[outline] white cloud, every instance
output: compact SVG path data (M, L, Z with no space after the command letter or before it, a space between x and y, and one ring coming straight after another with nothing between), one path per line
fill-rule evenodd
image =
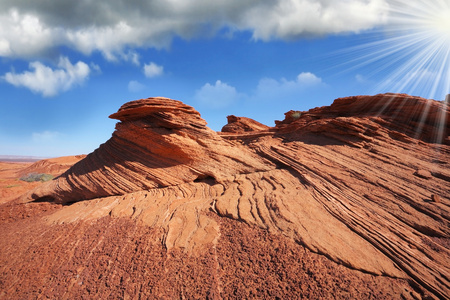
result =
M38 143L46 143L51 142L55 140L61 135L59 132L53 131L44 131L42 132L33 132L32 135L32 141Z
M322 81L322 80L314 74L309 72L301 72L297 77L297 84L298 84L304 87L317 85L323 82Z
M0 40L0 56L10 56L12 51L11 52L10 43L7 39L3 38L1 39Z
M271 1L249 0L223 0L215 1L193 0L189 1L181 0L153 1L134 2L125 4L122 0L99 1L81 0L65 0L57 5L50 1L29 1L1 0L0 5L0 56L15 57L31 57L61 46L66 46L86 54L99 51L109 60L125 59L137 63L136 59L126 53L130 50L141 47L167 47L175 36L187 39L197 36L214 34L223 28L233 31L249 31L253 33L253 38L261 40L282 39L295 39L305 36L357 32L382 24L386 21L388 2L394 0L275 0Z
M89 75L90 69L88 65L80 61L73 65L66 57L61 57L59 61L57 69L53 69L37 61L29 63L30 71L26 71L22 73L18 74L11 72L6 73L2 78L9 83L17 87L24 87L41 94L46 97L54 96L61 92L66 91L77 85L81 85Z
M160 66L156 64L153 62L152 62L148 64L145 64L143 68L145 76L150 78L157 77L162 75L164 70L163 66Z
M388 9L387 1L381 0L350 0L344 1L322 0L286 0L271 2L255 6L246 12L246 16L242 21L242 27L253 30L253 36L255 39L268 40L276 38L287 39L294 39L305 36L313 36L331 34L336 34L346 32L358 32L369 29L386 22Z
M256 99L261 99L285 97L287 96L294 95L308 88L315 87L323 85L322 79L318 77L314 74L309 72L302 72L297 76L295 80L288 80L284 78L278 80L270 78L264 78L259 81L256 91L253 97Z
M128 83L128 90L131 92L139 92L145 89L145 85L142 84L137 81L136 81L133 80Z
M145 38L143 34L144 32L142 28L133 28L123 20L118 23L111 26L104 26L90 25L89 27L80 29L75 28L71 29L68 29L65 36L66 44L85 54L89 54L96 50L101 51L107 60L115 61L121 58L125 60L130 60L135 63L137 61L131 56L123 50L129 45L132 45L137 47L141 46Z
M129 61L135 65L138 66L140 66L140 55L134 51L128 51L127 53L123 53L121 56L121 58L125 61Z
M320 87L324 87L327 85L321 81L323 80L314 74L309 72L302 72L293 80L288 80L284 78L278 80L271 78L263 78L259 81L255 90L250 94L241 93L236 90L236 88L225 83L220 80L217 80L214 85L207 83L197 90L194 97L197 101L212 108L224 108L234 103L238 100L251 99L256 101L267 100L284 99L298 96L307 89Z
M90 63L90 71L95 74L101 74L102 72L100 66L94 63Z
M196 91L194 98L201 103L212 108L222 108L227 106L234 102L241 96L234 87L227 84L219 80L217 80L214 85L207 83L202 87Z
M21 14L16 8L9 8L11 9L1 10L5 12L0 15L0 24L3 24L0 28L0 56L11 57L27 57L32 56L38 53L42 53L48 49L58 45L58 42L61 38L60 29L48 27L41 21L40 16L32 14L31 12Z

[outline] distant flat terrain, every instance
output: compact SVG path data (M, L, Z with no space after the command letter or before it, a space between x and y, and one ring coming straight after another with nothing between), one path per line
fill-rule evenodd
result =
M6 155L0 155L0 161L5 162L34 162L48 158L49 157L44 157L28 156L24 156Z

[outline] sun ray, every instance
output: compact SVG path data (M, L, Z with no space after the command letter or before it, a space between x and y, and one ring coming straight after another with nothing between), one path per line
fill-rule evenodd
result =
M362 42L354 46L338 51L335 55L348 57L344 63L333 67L339 68L344 72L363 70L366 77L375 79L378 83L373 89L372 93L390 92L406 93L432 99L443 100L450 90L450 1L442 0L423 1L419 0L391 0L388 9L389 17L387 23L381 27L361 35Z
M333 59L333 55L338 57L343 63L333 65L330 69L335 71L336 76L351 72L359 71L363 77L375 83L367 93L404 93L431 99L442 100L442 109L436 117L435 131L432 137L436 144L441 144L446 137L444 133L448 120L446 120L450 89L450 0L432 0L428 1L416 0L390 0L388 10L388 21L382 26L373 30L358 35L359 39L356 45L335 52L328 58ZM416 130L416 137L420 137L423 131L424 123L429 115L429 103L422 108ZM382 114L392 100L390 98L378 114Z

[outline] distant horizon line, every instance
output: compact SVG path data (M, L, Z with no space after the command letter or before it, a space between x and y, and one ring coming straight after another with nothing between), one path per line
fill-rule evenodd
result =
M40 160L54 158L59 156L51 157L36 156L28 155L0 155L0 161L9 162L35 162Z

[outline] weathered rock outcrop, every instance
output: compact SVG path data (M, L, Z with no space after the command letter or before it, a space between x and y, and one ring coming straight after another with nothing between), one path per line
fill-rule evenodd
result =
M450 131L450 112L445 103L405 95L387 94L372 96L360 96L337 99L331 106L312 109L305 112L293 111L286 113L286 118L274 127L267 128L247 119L232 117L226 133L216 133L206 127L206 123L194 109L178 101L164 98L152 98L128 102L110 117L120 120L111 139L55 180L39 187L20 199L22 206L44 201L60 203L78 202L54 210L45 217L48 226L60 226L105 220L125 220L153 230L152 241L162 244L168 253L176 253L181 250L190 255L213 253L211 264L215 269L212 275L214 295L229 296L221 281L225 269L216 255L226 231L223 219L236 220L285 240L293 241L346 267L374 275L410 280L415 288L421 287L436 297L447 298L450 293L450 146L446 144ZM427 178L414 175L419 172L427 174ZM413 297L409 292L404 298Z
M228 115L227 118L228 123L224 126L223 127L221 131L224 132L238 133L249 132L262 131L267 130L271 127L258 122L252 119L244 117L237 117L233 115Z
M352 120L356 118L364 123L359 125L363 127L368 131L375 130L364 122L369 121L377 128L383 127L385 131L392 135L393 139L406 141L410 138L421 140L426 142L439 144L443 143L449 145L450 127L450 119L448 103L435 101L403 94L382 94L373 96L355 96L336 99L331 106L311 109L307 112L287 112L285 121L277 121L277 126L281 132L306 130L324 133L337 127L345 130L334 132L337 138L348 130L351 133L358 129L348 124L358 120ZM302 114L299 118L291 118L293 113ZM329 134L333 134L332 130Z
M224 140L213 131L206 127L206 123L195 109L178 101L165 98L151 98L129 102L122 106L117 113L109 117L120 120L111 139L55 180L31 193L28 198L39 201L54 201L58 203L64 203L115 195L122 195L132 192L176 185L211 178L218 179L234 175L269 170L274 167L274 163L258 155L236 142Z

